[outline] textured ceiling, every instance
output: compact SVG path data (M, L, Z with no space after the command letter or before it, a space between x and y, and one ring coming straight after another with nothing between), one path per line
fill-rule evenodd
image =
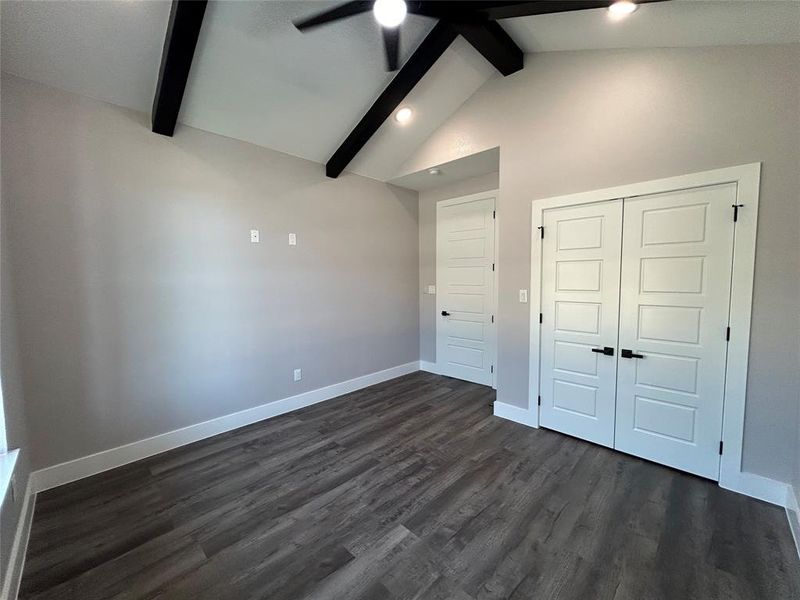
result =
M170 2L131 1L127 2L74 1L69 2L0 0L0 55L3 71L42 83L143 112L149 112L152 106L170 7Z
M673 1L645 5L628 17L615 20L603 9L503 20L503 26L526 52L649 47L678 47L784 43L800 42L800 3L796 0L757 0L753 1L733 0L671 0Z
M183 124L265 146L324 164L393 75L385 73L380 33L370 13L301 34L290 25L293 18L322 10L334 2L227 2L209 2L180 118ZM83 1L31 1L1 0L2 69L19 76L143 112L151 110L170 5L169 0ZM612 22L604 9L508 20L502 24L526 51L536 51L653 46L687 46L800 41L800 2L677 1L645 6L624 21ZM381 180L390 180L407 157L489 78L499 76L464 40L457 40L405 101L415 110L415 120L404 126L388 120L348 168L352 171ZM434 24L431 20L411 15L403 26L402 58L407 57Z
M381 33L370 12L302 33L291 25L292 19L318 11L328 5L317 2L215 2L209 4L180 119L188 125L251 142L319 162L326 162L394 75L385 71ZM405 101L416 111L413 122L403 126L389 119L347 169L382 181L392 176L398 165L495 72L466 42L454 44ZM435 21L411 15L402 27L401 60L408 56L432 27Z

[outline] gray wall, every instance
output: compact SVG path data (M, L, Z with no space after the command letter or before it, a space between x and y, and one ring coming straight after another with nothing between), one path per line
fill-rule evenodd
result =
M420 360L436 363L436 297L426 293L427 285L436 285L436 202L443 200L496 189L499 185L499 172L464 179L455 183L420 192L419 197L419 262L420 306Z
M518 406L527 406L529 306L518 303L517 290L530 287L530 200L758 161L763 161L743 469L783 481L792 480L797 423L798 357L797 307L800 303L800 241L798 235L800 199L800 45L543 53L526 56L526 69L512 76L489 81L457 111L401 169L401 174L414 172L490 148L500 146L499 253L499 309L498 400Z
M16 491L15 497L8 490L0 510L0 590L8 575L7 568L11 548L21 514L22 505L30 468L30 456L18 358L16 315L11 284L8 245L9 237L6 196L5 191L0 181L0 382L2 382L2 397L8 449L22 448L15 469L14 479ZM32 510L32 502L28 509Z
M337 180L326 179L322 165L187 127L179 127L174 139L151 134L147 116L9 76L2 80L2 173L17 310L21 367L34 469L50 465L418 359L418 194L347 173ZM249 229L261 229L261 244L249 243ZM292 369L303 368L303 381L292 382ZM288 247L287 232L297 233L298 246Z

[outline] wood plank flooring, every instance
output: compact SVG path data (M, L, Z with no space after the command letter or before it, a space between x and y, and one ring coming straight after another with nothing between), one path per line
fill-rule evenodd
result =
M416 373L38 495L20 597L27 599L255 599L342 600L637 599L800 599L800 566L782 509L720 489L715 484L546 430L535 430L491 416L491 389L425 373Z

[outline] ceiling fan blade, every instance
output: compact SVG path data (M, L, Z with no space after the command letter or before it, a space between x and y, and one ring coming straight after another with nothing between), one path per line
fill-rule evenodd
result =
M388 71L396 71L398 68L400 37L400 27L390 28L383 27L382 30L385 49L386 61Z
M344 3L326 11L324 11L310 17L294 21L293 23L298 30L302 31L341 19L349 17L372 10L373 2L368 0L368 1L357 0Z

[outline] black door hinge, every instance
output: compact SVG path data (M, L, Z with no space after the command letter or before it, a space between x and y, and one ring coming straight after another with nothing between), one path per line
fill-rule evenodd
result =
M723 453L723 441L720 441L719 444L719 455L722 455Z
M493 210L493 219L496 219L496 210Z
M541 397L539 394L538 399L538 406L541 406Z
M743 207L745 205L741 204L733 204L732 207L734 208L734 212L733 221L737 223L738 218L738 214L739 208Z
M494 372L494 368L493 364L490 368L490 372L492 373Z
M730 337L731 329L732 328L728 327L726 329L726 341L730 341Z
M541 313L539 313L539 323L542 324L543 322L543 314Z
M494 315L491 315L491 323L494 323Z
M492 271L495 271L495 263L492 263Z
M544 239L544 226L539 226L536 228L540 230L540 235L541 239Z

